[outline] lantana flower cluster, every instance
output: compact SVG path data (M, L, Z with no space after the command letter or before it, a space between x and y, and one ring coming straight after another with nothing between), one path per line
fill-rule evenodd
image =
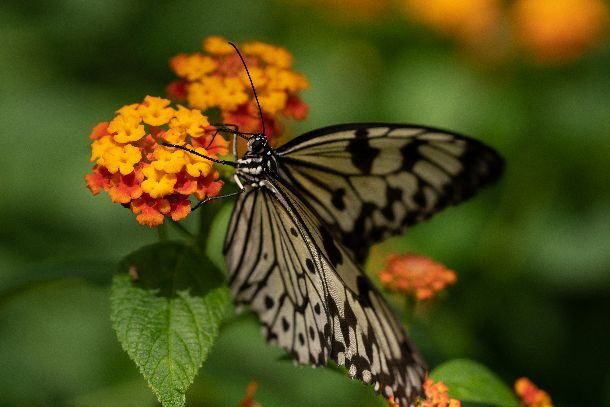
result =
M460 407L461 404L459 400L451 399L448 394L448 388L442 381L434 382L431 378L427 378L423 385L426 396L426 400L420 401L419 407Z
M124 106L118 110L112 121L99 123L91 133L91 161L95 163L92 172L85 176L87 186L95 196L102 190L107 192L113 202L119 203L132 210L140 224L154 226L160 225L167 216L176 221L185 218L191 211L190 195L198 200L217 195L223 184L211 161L179 149L163 146L163 142L180 145L206 156L214 158L228 153L228 142L221 136L214 137L215 129L201 112L180 106L172 107L169 100L158 97L146 96L143 102Z
M410 254L400 255L390 254L386 257L385 264L385 268L379 272L379 278L382 285L391 291L397 292L406 295L412 295L418 300L426 300L433 297L447 286L453 284L457 281L456 273L453 271L427 257Z
M553 407L551 399L548 393L540 389L529 379L525 377L517 379L514 386L516 394L520 397L522 406L527 407Z
M203 52L177 55L170 60L170 67L179 78L168 86L168 96L180 102L186 102L189 107L205 111L212 109L220 112L221 122L237 125L240 132L257 132L261 130L261 123L252 88L244 67L234 48L223 37L213 36L203 40ZM309 107L301 100L299 93L308 87L308 83L303 75L292 70L292 56L286 49L261 42L255 41L240 44L239 48L250 72L263 113L267 137L273 142L278 138L282 131L281 117L299 119L305 119Z

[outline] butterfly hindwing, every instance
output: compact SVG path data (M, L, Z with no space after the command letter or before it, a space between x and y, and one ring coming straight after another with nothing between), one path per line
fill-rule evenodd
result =
M230 283L236 302L248 305L257 314L267 338L287 350L300 363L323 365L330 359L345 367L349 375L374 386L376 391L388 396L392 394L404 405L411 405L420 394L425 370L424 362L409 341L402 327L381 296L341 244L334 241L331 234L305 202L280 180L266 180L265 186L257 188L247 187L238 200L230 224L225 247Z
M318 129L298 137L276 150L280 167L280 176L292 185L311 205L339 240L351 250L356 260L362 264L372 244L392 235L401 233L405 228L428 218L447 206L454 205L470 197L480 188L498 178L502 171L503 161L492 149L475 140L442 130L415 126L370 123L372 124L347 124Z

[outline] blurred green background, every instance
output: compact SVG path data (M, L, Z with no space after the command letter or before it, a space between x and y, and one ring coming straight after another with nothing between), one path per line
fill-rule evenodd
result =
M172 77L167 60L176 53L198 51L203 36L217 34L237 42L258 39L285 46L294 54L296 70L305 73L312 87L302 95L310 107L309 119L289 126L294 134L329 124L359 121L385 121L426 124L470 134L497 148L507 159L507 171L500 183L458 209L452 209L376 250L369 271L378 271L380 254L388 250L411 251L430 256L457 271L459 280L443 300L424 307L411 333L432 366L455 357L469 357L484 363L511 385L519 376L527 376L550 393L557 406L610 406L610 48L607 41L577 60L561 65L537 65L519 57L488 63L450 41L391 12L357 19L333 18L333 12L287 1L195 1L151 2L132 0L89 2L81 0L27 1L4 0L0 5L0 190L0 406L155 406L154 397L116 340L109 319L109 284L117 261L132 250L157 240L157 233L137 224L133 215L104 197L92 197L82 178L90 169L88 132L97 122L111 118L117 107L140 101L145 94L161 95ZM298 367L276 360L283 352L265 345L252 318L223 328L219 341L187 396L190 406L236 406L251 379L259 381L258 399L263 406L341 406L384 405L368 388L330 371ZM223 238L222 225L228 214L227 207L216 228L214 256Z

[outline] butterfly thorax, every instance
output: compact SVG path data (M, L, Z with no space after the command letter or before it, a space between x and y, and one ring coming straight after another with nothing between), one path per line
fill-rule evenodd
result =
M237 175L250 183L255 184L270 176L274 178L277 174L278 168L277 159L272 148L269 145L265 136L261 135L254 135L248 142L248 151L241 158L237 160Z

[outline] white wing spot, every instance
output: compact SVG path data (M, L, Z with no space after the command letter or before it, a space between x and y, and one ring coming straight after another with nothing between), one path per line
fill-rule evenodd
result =
M349 374L352 378L353 377L356 375L357 371L357 369L355 365L353 363L349 368Z
M337 361L338 365L345 365L345 354L342 352L337 355Z

